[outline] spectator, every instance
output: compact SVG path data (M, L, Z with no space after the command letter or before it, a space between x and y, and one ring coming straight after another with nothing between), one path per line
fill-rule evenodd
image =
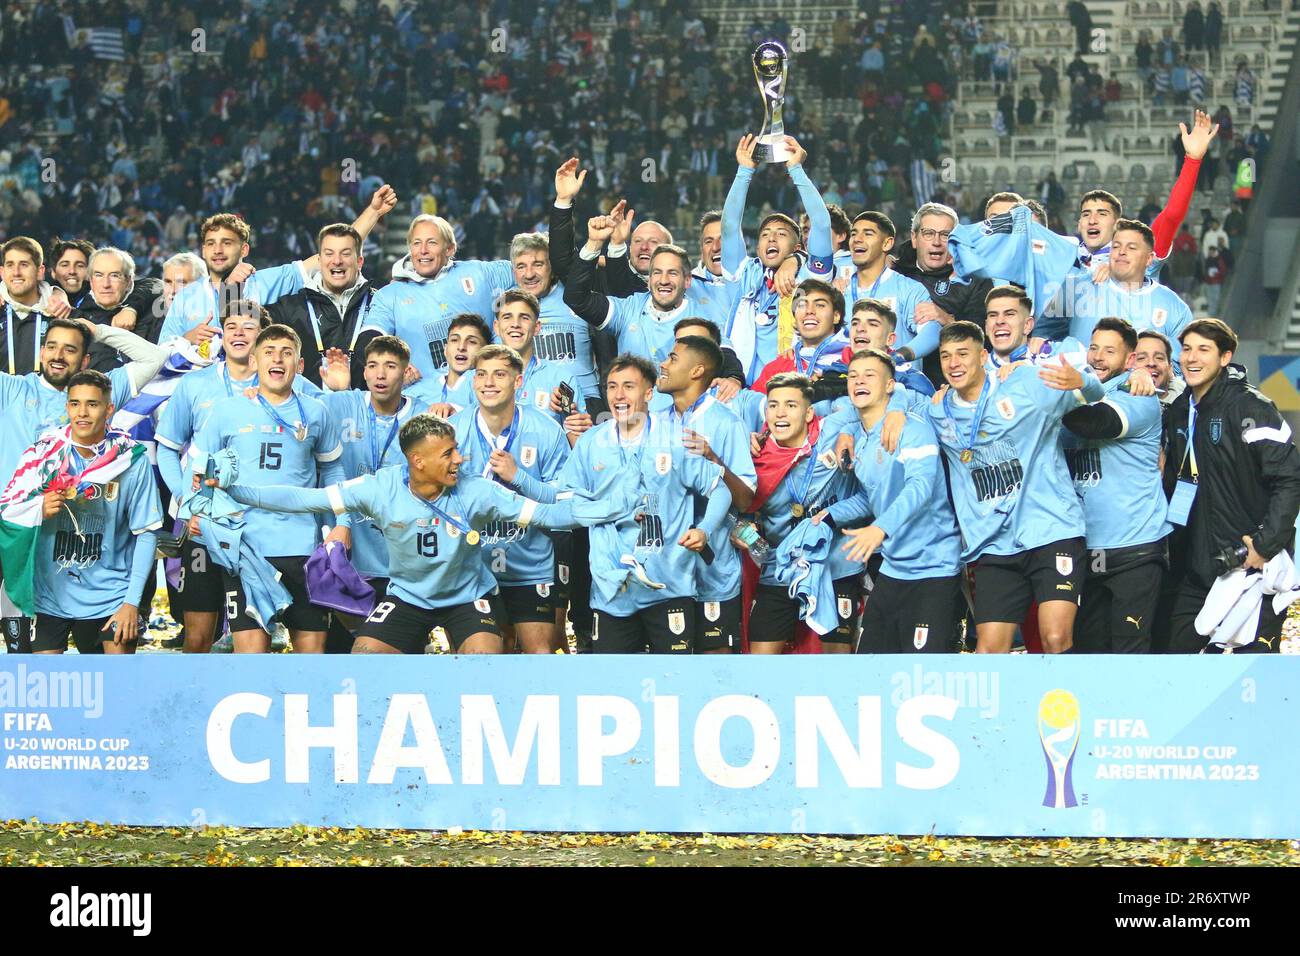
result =
M1023 128L1034 126L1037 114L1037 104L1033 97L1032 88L1027 86L1023 90L1021 97L1016 106L1016 117L1018 125Z
M1188 96L1190 104L1198 108L1203 108L1206 100L1207 77L1204 71L1197 61L1190 61L1188 67Z
M1208 53L1214 62L1219 61L1221 53L1221 42L1223 27L1223 14L1218 0L1210 0L1205 20L1205 42Z
M1185 56L1179 59L1170 72L1171 86L1175 104L1180 105L1185 105L1189 102L1190 82L1190 71Z
M1083 60L1081 53L1076 53L1075 57L1068 65L1066 69L1066 74L1072 86L1076 78L1087 78L1089 71L1088 63Z
M1144 203L1138 214L1138 219L1149 226L1160 212L1163 208L1158 201L1154 193L1148 192L1145 198Z
M1224 218L1223 225L1223 231L1228 239L1228 245L1231 261L1235 262L1240 252L1241 244L1245 236L1246 219L1242 203L1234 198L1231 204L1231 209Z
M1205 309L1207 315L1217 316L1223 283L1225 282L1229 266L1217 243L1211 243L1206 246L1206 253L1201 263L1201 280L1206 302Z
M1088 52L1091 46L1092 22L1090 14L1085 4L1079 0L1072 0L1067 5L1067 16L1075 32L1075 47L1076 53Z
M1228 248L1228 237L1221 227L1219 220L1211 216L1201 238L1200 244L1202 249L1208 250L1211 245L1221 249Z
M1191 0L1183 19L1183 40L1186 50L1200 50L1204 46L1205 38L1205 18L1199 0Z
M1050 215L1059 215L1063 209L1067 199L1064 187L1058 182L1055 171L1049 171L1046 177L1038 182L1036 189L1038 198Z
M1002 122L1002 127L1007 135L1014 135L1016 126L1015 103L1012 93L1008 87L997 99L996 107Z
M1138 78L1145 91L1150 92L1151 83L1154 73L1154 48L1151 43L1149 30L1144 29L1140 31L1135 53L1135 62Z
M1249 107L1253 105L1257 81L1256 76L1244 58L1238 60L1234 83L1234 98L1238 107L1244 106Z
M1054 65L1049 61L1035 61L1035 66L1039 73L1039 91L1042 98L1042 107L1045 120L1047 115L1053 108L1059 93L1059 75Z
M1245 140L1246 146L1253 152L1258 167L1262 169L1266 161L1266 157L1271 144L1270 138L1258 124L1253 124L1250 131Z
M1162 29L1162 35L1156 46L1156 65L1159 67L1172 68L1177 60L1179 53L1178 46L1172 35L1172 29L1167 26Z
M1195 291L1194 287L1199 263L1198 246L1188 224L1184 222L1172 243L1169 263L1171 284L1175 291L1186 300L1190 301Z

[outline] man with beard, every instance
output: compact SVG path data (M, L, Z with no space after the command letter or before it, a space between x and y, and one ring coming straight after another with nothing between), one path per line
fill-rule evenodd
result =
M317 235L319 270L310 274L301 290L282 297L267 307L273 321L287 325L297 332L303 344L304 376L317 385L321 384L322 366L326 352L337 348L351 354L368 315L375 293L370 283L361 273L364 262L362 236L354 227L344 223L333 223L322 228ZM360 349L353 357L353 386L360 388L364 379L365 352Z
M180 335L197 344L211 338L227 303L239 299L250 299L266 307L283 296L299 291L320 265L319 254L301 261L256 271L244 261L249 252L250 226L241 218L228 212L207 217L200 227L201 252L209 274L206 283L193 282L178 292L171 301L160 337L164 342ZM363 240L378 221L396 202L396 194L388 185L377 190L366 208L352 225Z
M70 316L72 311L63 290L44 282L45 272L42 247L36 241L19 235L0 246L0 297L3 301L3 311L0 315L7 347L7 364L4 369L11 375L24 375L38 370L45 326L50 318Z
M121 351L133 360L130 364L114 370L108 376L112 388L111 403L117 408L137 394L138 390L155 375L166 359L168 352L120 328L94 325L74 318L51 318L39 354L41 371L20 375L0 375L0 474L7 485L24 451L48 428L69 424L65 391L72 376L88 366L90 344L97 340ZM0 601L6 639L12 651L30 649L30 621L22 617L6 598Z

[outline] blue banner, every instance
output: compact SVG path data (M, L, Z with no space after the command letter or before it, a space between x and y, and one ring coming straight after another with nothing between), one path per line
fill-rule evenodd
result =
M665 831L1263 838L1300 837L1300 766L1292 736L1300 721L1299 669L1292 658L1249 656L1184 657L817 657L195 657L143 655L132 658L0 657L0 817L148 825L338 826L583 831Z

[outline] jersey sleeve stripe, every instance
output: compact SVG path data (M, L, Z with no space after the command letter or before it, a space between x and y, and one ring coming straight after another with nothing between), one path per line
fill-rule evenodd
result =
M348 510L344 503L340 489L337 485L329 485L325 490L331 507L335 515L342 515Z
M1110 407L1116 412L1121 424L1121 430L1117 438L1124 438L1129 434L1130 426L1128 418L1120 404L1110 399L1106 399L1101 403Z
M314 456L316 461L326 463L334 461L341 457L343 449L340 442L332 451L324 453L318 453Z
M926 458L937 457L938 453L938 447L934 444L931 444L903 450L898 455L896 460L900 463L904 463L911 460L921 460Z
M1258 427L1247 430L1243 435L1244 441L1249 444L1264 440L1285 443L1291 441L1292 431L1288 423L1284 421L1280 428Z
M516 524L522 528L526 528L532 520L538 503L531 499L524 499L524 503L516 520Z

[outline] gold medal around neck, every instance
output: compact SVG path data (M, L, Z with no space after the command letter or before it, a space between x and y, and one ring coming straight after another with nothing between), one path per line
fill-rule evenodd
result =
M972 461L973 457L973 449L967 448L960 451L960 460L964 463L968 463Z
M477 546L481 539L480 533L476 530L470 529L465 535L465 542L471 546Z
M805 509L803 505L799 503L794 503L791 508L792 515L796 518L802 518L805 513Z

